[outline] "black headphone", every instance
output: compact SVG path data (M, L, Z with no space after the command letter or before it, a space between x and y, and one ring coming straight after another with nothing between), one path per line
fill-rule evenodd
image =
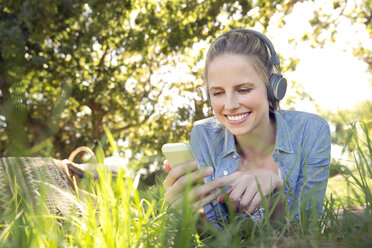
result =
M224 33L218 37L212 42L211 46L220 38L226 36L232 32L236 32L247 33L252 34L262 40L270 52L271 60L272 65L275 67L278 73L274 73L270 76L267 91L268 98L269 102L275 102L279 101L283 99L285 95L287 87L287 81L282 75L280 67L280 61L278 56L275 51L274 47L271 41L264 35L260 32L248 29L234 29ZM208 99L209 97L209 89L207 92Z

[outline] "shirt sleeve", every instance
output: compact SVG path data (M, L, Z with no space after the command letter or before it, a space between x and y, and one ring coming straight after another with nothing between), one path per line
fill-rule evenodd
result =
M201 131L199 126L196 126L194 125L191 132L190 143L193 155L198 164L199 169L200 168L203 168L207 166L204 158L203 149L206 145L206 141L204 139Z
M207 143L206 136L203 132L203 126L199 124L195 123L193 127L191 132L190 143L194 157L198 164L198 168L203 168L209 166L207 161L210 156L208 148L207 150L208 145ZM223 219L227 221L226 217L227 215L227 206L214 200L214 201L207 205L203 207L205 214L209 221L215 225L216 227L220 227L221 221ZM205 178L205 182L212 182L215 171L212 175Z
M194 125L191 132L190 143L193 155L198 164L198 168L203 168L207 166L207 165L204 158L205 154L203 154L203 147L206 147L206 142L203 135L200 127L196 125ZM206 215L210 222L218 221L216 220L220 219L219 212L217 209L218 204L216 200L210 204L207 205L203 208ZM209 177L205 178L205 182L209 182L213 180L211 176L207 176Z
M303 213L306 212L307 215L312 215L313 211L315 212L321 213L323 208L323 203L329 176L329 168L331 157L330 158L331 144L331 139L329 127L325 120L321 121L317 120L308 121L306 128L306 133L305 142L303 145L302 160L298 183L296 193L296 197L300 206L299 210ZM296 214L298 218L300 213L298 210Z

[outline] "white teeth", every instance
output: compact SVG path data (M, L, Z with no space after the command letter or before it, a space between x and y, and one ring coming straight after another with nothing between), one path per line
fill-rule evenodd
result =
M247 117L249 113L244 114L240 115L232 116L227 115L227 118L232 121L238 121L246 117L246 115Z

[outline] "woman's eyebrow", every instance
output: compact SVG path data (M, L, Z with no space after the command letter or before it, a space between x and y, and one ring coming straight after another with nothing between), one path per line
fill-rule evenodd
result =
M210 90L214 89L213 90L219 89L223 89L223 87L215 86L211 87L209 87L209 91Z
M255 85L256 84L252 83L246 82L248 83L244 83L235 85L235 87L254 87Z
M246 82L248 83L243 83L232 86L235 88L244 87L253 87L257 86L253 83L252 83ZM214 90L223 89L223 87L217 86L212 86L214 87L209 87L209 90Z

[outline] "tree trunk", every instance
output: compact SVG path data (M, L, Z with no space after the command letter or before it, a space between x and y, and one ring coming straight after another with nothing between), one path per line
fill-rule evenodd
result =
M93 102L88 105L90 108L92 112L92 135L94 143L99 142L102 137L104 133L103 124L103 119L105 115L105 111L103 110L101 105L94 102Z

